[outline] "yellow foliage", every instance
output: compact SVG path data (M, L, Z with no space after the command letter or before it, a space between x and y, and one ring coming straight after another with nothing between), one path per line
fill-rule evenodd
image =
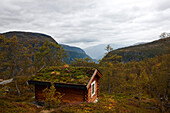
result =
M60 75L60 72L56 72L56 75Z
M160 63L156 64L156 66L158 67L162 64Z
M56 92L56 89L53 84L50 88L50 89L47 88L43 90L44 99L45 105L51 107L52 106L56 106L60 104L61 104L61 99L63 96L60 92Z
M73 77L71 80L72 81L74 81Z
M52 73L51 71L51 75L54 75L55 74L54 70Z
M69 68L69 65L67 64L64 65L65 68Z

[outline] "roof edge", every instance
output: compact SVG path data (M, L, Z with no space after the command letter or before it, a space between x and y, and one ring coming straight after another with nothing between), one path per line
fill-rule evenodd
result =
M102 73L97 69L97 73L101 79L102 76Z
M54 86L59 87L64 87L71 88L82 89L86 89L86 85L78 84L64 83L60 83L54 82ZM52 82L46 82L40 81L28 80L27 83L28 81L29 85L44 85L51 86Z
M91 78L86 87L88 89L90 86L90 84L96 75L97 73L98 75L101 79L102 75L101 72L97 69L96 68Z
M97 73L98 71L96 68L91 78L86 87L88 89L90 85L90 84Z

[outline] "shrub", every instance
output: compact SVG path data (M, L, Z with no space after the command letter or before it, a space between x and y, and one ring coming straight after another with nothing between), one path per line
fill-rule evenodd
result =
M50 88L49 89L47 88L43 90L44 100L45 106L50 107L55 107L60 105L61 104L61 100L63 96L60 92L56 92L56 89L53 84L52 84Z

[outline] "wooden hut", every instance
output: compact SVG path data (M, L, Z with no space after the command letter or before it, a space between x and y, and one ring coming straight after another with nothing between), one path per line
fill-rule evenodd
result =
M42 91L46 88L51 86L51 83L53 83L56 89L56 91L61 93L62 95L63 93L62 102L72 103L85 102L96 102L98 101L99 87L99 79L102 75L99 71L99 70L94 68L88 67L78 67L58 66L50 66L52 67L47 67L43 69L31 78L28 82L30 84L36 85L35 86L35 98L37 102L41 102L44 97Z

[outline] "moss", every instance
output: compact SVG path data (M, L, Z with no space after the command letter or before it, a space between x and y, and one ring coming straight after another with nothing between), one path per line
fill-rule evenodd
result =
M49 66L51 67L47 67L41 70L40 72L35 75L31 77L31 80L41 81L56 82L65 83L69 83L82 84L86 85L90 79L93 74L95 70L95 68L87 67L73 67L57 66Z

